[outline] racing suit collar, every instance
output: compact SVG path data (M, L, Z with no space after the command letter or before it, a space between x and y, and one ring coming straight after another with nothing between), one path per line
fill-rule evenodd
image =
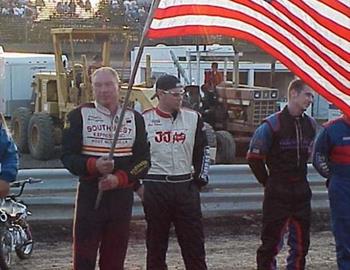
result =
M286 114L287 116L293 119L301 119L305 117L305 113L304 112L300 115L296 116L294 116L290 113L287 105L286 105L283 110L282 113Z
M165 118L173 118L175 119L178 113L177 111L176 114L172 113L165 112L159 109L159 107L155 107L157 108L155 109L157 114L162 117Z
M95 101L94 102L96 110L106 115L111 116L112 116L112 112L107 108L103 106ZM117 115L119 112L119 108L120 110L119 105L116 112Z

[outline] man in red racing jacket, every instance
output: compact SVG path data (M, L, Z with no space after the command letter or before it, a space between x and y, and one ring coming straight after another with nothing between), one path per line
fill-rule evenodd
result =
M343 115L324 124L315 142L313 157L313 164L316 169L323 177L327 178L327 184L331 215L332 230L335 238L338 269L343 270L350 269L350 184L350 116Z
M132 110L126 110L122 125L114 152L114 159L110 161L107 157L121 110L119 103L119 80L118 75L112 68L102 67L94 72L92 76L92 85L96 99L94 103L85 104L75 109L69 113L66 125L63 132L62 149L62 155L61 159L65 167L73 174L79 176L79 184L76 203L73 244L74 270L95 270L97 251L99 247L99 265L101 270L122 270L127 249L133 198L133 189L139 178L145 176L150 164L150 154L145 129L144 120L140 114ZM103 191L103 196L98 209L94 209L97 194L99 190Z

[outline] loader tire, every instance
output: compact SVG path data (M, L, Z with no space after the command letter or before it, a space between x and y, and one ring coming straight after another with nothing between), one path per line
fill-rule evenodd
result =
M20 107L14 111L11 118L11 130L13 138L18 148L21 153L28 153L29 149L28 148L28 133L27 135L28 125L32 114L30 110L31 109L29 109L25 107Z
M208 143L209 146L212 147L216 147L217 145L215 132L212 126L206 122L204 122L204 131L205 131Z
M221 130L215 132L216 136L217 146L216 158L215 163L218 164L231 164L233 163L235 159L236 149L236 145L233 136L227 131Z
M217 144L215 132L212 126L206 122L204 122L204 130L206 135L209 148L210 156L210 164L215 164L217 147Z
M42 113L34 113L29 122L28 129L28 146L31 156L36 159L41 160L48 160L53 156L54 152L54 127L53 120L49 114L40 112Z

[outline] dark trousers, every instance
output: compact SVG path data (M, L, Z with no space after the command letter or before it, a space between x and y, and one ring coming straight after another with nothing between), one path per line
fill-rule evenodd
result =
M329 185L328 190L331 212L332 230L335 238L338 270L346 270L350 269L350 202L350 177L341 177L333 175L330 181Z
M96 211L94 205L97 193L97 187L81 184L78 191L75 218L74 222L73 251L74 270L94 270L96 264L97 252L99 249L99 269L104 270L120 270L124 269L124 262L127 250L129 234L129 228L131 216L131 209L133 201L133 194L132 190L125 189L108 191L104 193L100 206Z
M200 198L198 189L192 182L178 183L171 183L145 182L144 202L144 208L147 225L147 236L146 240L147 252L147 270L163 270L167 269L166 260L166 254L168 247L169 232L172 223L174 224L176 235L180 246L183 259L187 270L203 270L207 269L205 258L204 236L201 218Z
M262 244L257 251L257 262L258 270L271 270L276 269L276 261L275 257L283 246L283 238L286 232L288 232L288 245L290 246L289 255L287 259L287 270L301 270L305 269L305 258L308 252L310 241L311 197L311 191L306 181L282 183L269 180L265 189L265 193L263 205L263 225L261 235Z

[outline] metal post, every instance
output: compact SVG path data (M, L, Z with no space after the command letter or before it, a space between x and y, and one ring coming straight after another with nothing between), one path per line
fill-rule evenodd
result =
M272 87L274 87L275 78L276 62L277 61L273 61L271 64L270 80L269 86Z
M122 69L121 76L121 80L123 83L124 79L124 73L126 68L126 64L129 46L129 42L130 36L127 36L126 38L126 42L124 50L123 59Z
M197 76L196 80L197 78L196 84L199 85L200 85L201 81L200 83L200 51L198 43L196 46L196 56L197 60L196 58L197 64Z
M189 74L190 84L193 85L192 71L191 60L191 55L190 51L186 51L186 53L188 65Z
M111 145L110 150L108 157L109 159L113 159L115 147L118 140L119 134L127 107L136 75L137 71L142 55L144 47L144 43L146 36L146 34L151 24L153 17L155 11L159 4L160 0L154 0L151 10L150 15L147 19L140 41L139 49L137 55L133 69L130 77L127 91L119 118L114 136L113 141ZM103 195L103 191L99 190L95 203L95 210L99 208L99 205Z
M239 54L236 50L234 56L234 66L235 64L234 72L235 76L234 80L234 84L235 88L238 88L239 84Z
M247 84L250 86L254 86L255 82L255 77L254 79L255 75L255 70L252 68L248 70L248 80Z
M151 79L152 74L151 67L151 56L150 54L146 54L146 64L145 77L146 87L148 87L148 88L152 86Z
M227 71L228 57L225 57L224 60L224 82L228 81L227 80Z

